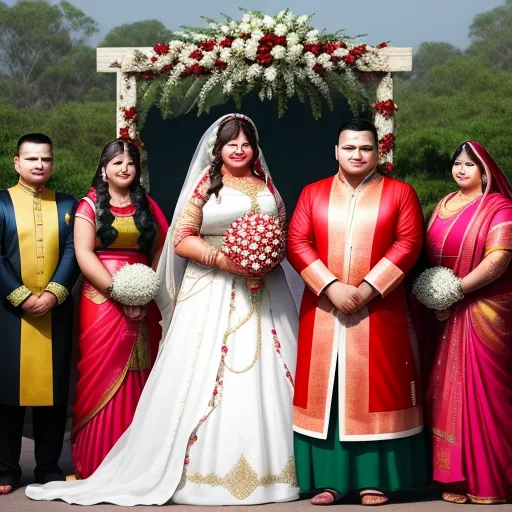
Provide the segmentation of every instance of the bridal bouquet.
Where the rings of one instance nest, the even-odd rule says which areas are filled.
[[[139,263],[124,265],[121,269],[114,273],[112,281],[109,290],[110,297],[114,300],[124,305],[131,306],[143,306],[152,301],[158,292],[160,284],[160,278],[149,266]]]
[[[271,215],[254,212],[248,212],[232,222],[224,236],[224,245],[221,250],[239,267],[256,276],[262,276],[274,269],[284,259],[285,245],[285,236],[278,219]]]
[[[456,302],[462,299],[464,296],[461,289],[461,279],[456,276],[453,271],[445,267],[437,266],[426,270],[417,278],[413,285],[413,292],[420,302],[430,309],[442,310],[448,308]]]

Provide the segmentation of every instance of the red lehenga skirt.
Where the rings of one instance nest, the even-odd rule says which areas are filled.
[[[85,279],[80,301],[78,382],[76,388],[76,401],[73,412],[72,457],[77,476],[86,479],[96,470],[110,450],[131,423],[135,410],[155,357],[161,333],[159,312],[154,302],[149,305],[146,317],[141,321],[131,321],[123,312],[123,306],[105,297]],[[125,264],[141,263],[149,265],[148,256],[133,250],[105,250],[96,254],[112,275]]]

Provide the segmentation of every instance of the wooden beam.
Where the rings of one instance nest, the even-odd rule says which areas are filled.
[[[151,47],[131,48],[133,47],[115,48],[102,47],[97,49],[97,71],[108,73],[119,72],[121,68],[112,67],[112,63],[120,65],[126,53],[131,52],[136,49],[146,52],[151,51]],[[389,55],[389,69],[381,71],[400,72],[412,71],[412,48],[408,47],[389,47],[382,50]]]

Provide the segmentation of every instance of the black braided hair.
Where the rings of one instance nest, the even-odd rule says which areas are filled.
[[[223,120],[219,125],[216,141],[213,148],[213,156],[210,167],[210,175],[211,183],[208,191],[208,195],[214,194],[218,195],[223,186],[222,175],[221,171],[223,163],[221,151],[224,146],[229,142],[237,138],[241,131],[245,134],[250,145],[253,150],[253,156],[250,163],[251,172],[259,178],[254,171],[254,166],[259,156],[258,137],[254,126],[251,121],[243,117],[237,116],[233,116]]]
[[[141,173],[140,154],[136,145],[128,141],[118,139],[107,144],[103,149],[96,172],[93,178],[92,186],[96,191],[96,234],[100,241],[99,249],[107,249],[116,239],[119,233],[112,225],[115,219],[110,208],[111,197],[109,191],[108,181],[103,181],[102,174],[103,170],[111,160],[126,151],[133,160],[136,170],[135,176],[129,187],[131,201],[136,210],[133,216],[135,224],[140,233],[138,244],[141,251],[150,253],[156,234],[156,223],[150,208],[146,193],[140,182]]]

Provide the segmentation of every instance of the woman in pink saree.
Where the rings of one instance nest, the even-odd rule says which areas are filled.
[[[461,290],[465,297],[448,310],[436,311],[438,322],[437,350],[428,386],[427,403],[433,438],[433,476],[435,481],[446,484],[443,500],[459,503],[503,503],[512,500],[512,264],[512,189],[504,174],[483,146],[471,140],[459,146],[455,153],[452,174],[460,190],[441,200],[434,212],[427,233],[427,251],[430,264],[450,268],[461,280]]]
[[[140,156],[136,146],[126,141],[117,140],[105,145],[90,191],[78,204],[75,220],[75,248],[78,262],[85,277],[80,301],[78,382],[76,388],[76,401],[73,413],[72,456],[77,478],[87,478],[92,474],[130,424],[156,354],[156,349],[161,333],[158,310],[153,302],[144,308],[124,306],[109,298],[108,288],[116,271],[126,264],[140,263],[155,267],[167,232],[167,223],[164,215],[158,206],[145,192],[140,183]]]

